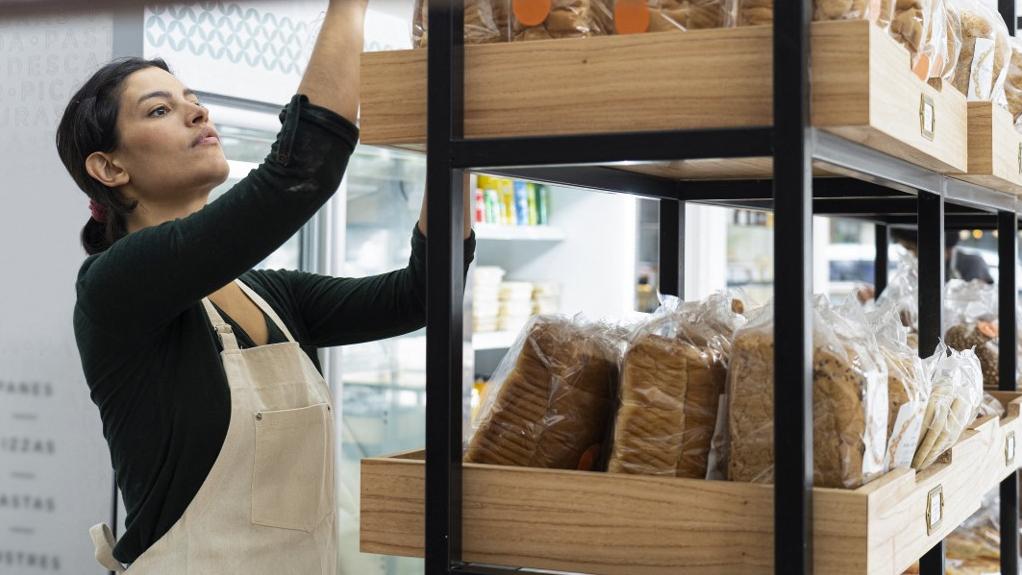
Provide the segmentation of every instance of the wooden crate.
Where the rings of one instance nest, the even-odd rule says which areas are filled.
[[[987,187],[1015,194],[1022,194],[1022,134],[1015,130],[1010,112],[990,102],[968,102],[968,172],[956,177]]]
[[[465,137],[528,136],[654,130],[766,126],[772,124],[772,27],[754,27],[468,46],[465,50]],[[864,20],[812,23],[812,121],[815,126],[943,173],[967,171],[967,104],[965,98],[949,85],[939,90],[919,80],[911,73],[908,52],[887,34]],[[426,133],[426,50],[365,53],[362,70],[361,142],[423,149]],[[770,158],[688,161],[657,166],[658,173],[684,178],[762,177],[771,175]]]
[[[469,561],[608,575],[666,575],[681,572],[697,574],[772,574],[773,489],[770,485],[466,464],[463,476],[463,557]],[[1018,466],[1018,459],[1004,460],[1005,438],[1021,426],[1019,393],[1003,398],[1010,411],[1005,419],[979,419],[940,461],[919,474],[910,469],[897,469],[857,490],[814,489],[814,558],[816,572],[830,574],[899,574],[980,507],[981,496]],[[424,461],[422,451],[362,460],[361,545],[362,552],[422,557],[424,525]]]

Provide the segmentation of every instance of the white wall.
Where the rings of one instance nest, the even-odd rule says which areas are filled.
[[[0,20],[0,194],[0,271],[0,453],[0,573],[16,575],[43,573],[103,574],[95,560],[87,531],[91,524],[109,519],[111,464],[97,410],[88,395],[72,330],[74,281],[84,254],[77,237],[89,214],[86,196],[76,188],[57,157],[54,144],[55,127],[70,95],[88,75],[111,57],[112,16]],[[43,442],[44,453],[13,453],[11,438]],[[43,510],[13,506],[13,498],[27,497],[42,501]],[[42,394],[20,393],[22,383],[30,390],[37,383]]]

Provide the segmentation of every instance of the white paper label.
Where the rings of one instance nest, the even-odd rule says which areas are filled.
[[[970,81],[967,95],[969,100],[990,100],[993,80],[993,66],[995,42],[989,39],[977,37],[975,41],[975,48],[971,65]]]
[[[934,133],[934,108],[933,103],[926,98],[923,103],[923,129],[925,133],[930,134]]]
[[[1014,461],[1015,457],[1016,447],[1015,440],[1015,436],[1013,432],[1006,439],[1006,463],[1010,463]]]
[[[888,445],[887,462],[889,468],[910,467],[916,449],[918,445],[922,427],[922,416],[917,410],[919,405],[913,402],[900,406]]]

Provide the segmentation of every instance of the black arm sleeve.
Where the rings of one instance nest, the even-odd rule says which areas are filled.
[[[426,323],[426,239],[416,225],[411,239],[412,249],[407,267],[383,274],[358,278],[334,277],[295,271],[282,270],[275,272],[283,277],[292,297],[306,333],[303,344],[326,347],[370,341],[392,337],[420,329]],[[474,232],[464,243],[464,269],[466,274],[475,252]]]
[[[150,333],[160,328],[198,300],[219,289],[264,259],[296,233],[337,190],[358,137],[358,129],[336,113],[308,102],[308,97],[298,94],[279,115],[283,125],[265,161],[220,198],[191,215],[128,234],[81,269],[78,287],[79,306],[97,323],[111,327],[128,337]]]

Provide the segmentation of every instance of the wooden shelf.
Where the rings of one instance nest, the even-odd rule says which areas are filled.
[[[773,489],[772,485],[650,477],[617,474],[465,464],[463,475],[463,556],[466,561],[608,575],[673,575],[681,569],[690,574],[767,574],[773,571]],[[1022,426],[1022,393],[997,393],[1007,411],[1005,418],[980,418],[937,463],[920,473],[908,468],[897,469],[856,490],[814,488],[814,571],[831,575],[898,575],[979,508],[982,496],[1020,466],[1013,444]],[[362,461],[360,546],[363,552],[422,557],[424,534],[424,462],[422,451]]]
[[[471,138],[768,126],[772,124],[772,26],[466,46],[465,50],[465,136]],[[967,172],[968,102],[952,87],[935,88],[915,77],[910,69],[908,52],[885,32],[863,20],[812,23],[812,124],[818,128],[943,174]],[[422,149],[426,132],[426,50],[368,53],[363,56],[361,130],[362,143]],[[623,168],[683,179],[745,179],[771,176],[771,158],[685,161]]]
[[[475,223],[474,228],[477,240],[526,241],[561,241],[565,239],[566,235],[564,231],[557,227],[546,225],[533,225],[523,226],[480,223]]]

